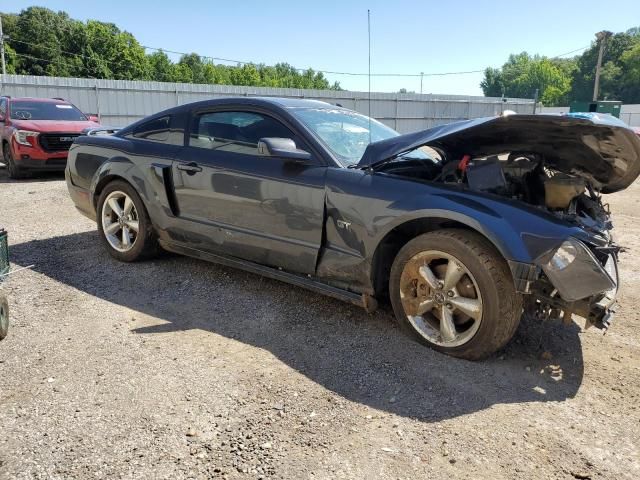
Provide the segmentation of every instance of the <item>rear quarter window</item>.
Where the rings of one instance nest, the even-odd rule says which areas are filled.
[[[126,135],[125,137],[174,145],[183,145],[184,139],[184,131],[181,129],[175,129],[171,128],[172,116],[166,116],[160,118],[154,119],[144,123],[135,128],[132,132]]]

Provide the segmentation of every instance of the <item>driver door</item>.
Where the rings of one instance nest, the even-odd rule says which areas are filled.
[[[324,219],[325,177],[327,167],[315,160],[302,163],[259,154],[257,147],[258,139],[266,137],[292,138],[300,149],[307,149],[297,135],[277,119],[265,113],[251,110],[222,111],[213,110],[193,113],[188,145],[178,154],[173,166],[173,179],[179,217],[190,224],[189,229],[200,233],[197,247],[292,271],[308,274],[314,273],[321,242]]]

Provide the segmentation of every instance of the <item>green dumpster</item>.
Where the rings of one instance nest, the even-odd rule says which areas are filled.
[[[594,112],[598,113],[609,114],[619,119],[622,103],[621,101],[601,101],[593,102],[573,101],[570,106],[570,112]]]

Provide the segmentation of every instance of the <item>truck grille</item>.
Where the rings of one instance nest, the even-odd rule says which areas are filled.
[[[73,142],[79,135],[76,133],[61,133],[57,134],[39,134],[39,141],[42,148],[46,151],[52,152],[63,151],[67,151],[70,147]]]

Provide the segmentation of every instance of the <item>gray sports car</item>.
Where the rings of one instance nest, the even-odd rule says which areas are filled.
[[[152,257],[160,248],[245,269],[328,294],[374,310],[380,302],[390,302],[398,322],[416,339],[442,352],[469,359],[483,358],[505,345],[513,335],[524,311],[541,319],[580,316],[601,329],[610,326],[618,284],[617,257],[620,248],[611,240],[611,218],[600,194],[623,190],[640,174],[640,138],[612,117],[593,115],[589,117],[513,115],[462,121],[403,136],[379,122],[349,110],[318,101],[270,98],[227,98],[188,104],[157,113],[108,136],[94,130],[76,140],[69,153],[66,175],[70,195],[80,211],[95,221],[106,251],[123,262]]]

